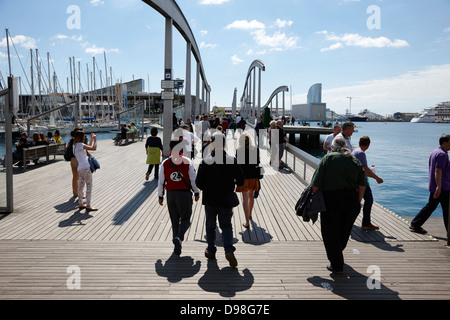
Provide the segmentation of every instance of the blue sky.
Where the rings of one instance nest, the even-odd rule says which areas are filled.
[[[235,87],[241,97],[249,65],[256,59],[262,60],[267,68],[262,76],[263,104],[278,86],[287,85],[292,89],[287,100],[288,104],[306,103],[307,90],[315,83],[323,83],[323,102],[337,113],[345,113],[349,105],[349,96],[354,97],[351,110],[356,113],[365,108],[385,116],[398,111],[416,112],[450,98],[450,0],[444,0],[308,0],[177,0],[190,25],[199,46],[208,82],[212,88],[211,105],[230,106]],[[112,67],[115,82],[143,78],[152,92],[160,91],[160,83],[164,74],[164,18],[141,0],[35,0],[0,0],[0,25],[3,34],[0,38],[0,70],[5,79],[9,74],[6,56],[5,28],[9,29],[16,48],[12,48],[13,76],[25,77],[16,54],[16,49],[28,78],[30,67],[30,48],[37,48],[46,73],[48,51],[52,62],[51,70],[56,72],[61,87],[66,90],[67,77],[70,77],[69,56],[81,62],[82,84],[86,88],[87,65],[92,72],[93,56],[104,76],[103,52],[106,52],[108,68]],[[185,79],[185,41],[174,28],[174,77]],[[68,10],[72,4],[80,9],[80,24],[69,28],[73,11]],[[25,83],[22,91],[31,91]]]

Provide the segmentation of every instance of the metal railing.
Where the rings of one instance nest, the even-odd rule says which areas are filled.
[[[13,78],[8,76],[8,88],[0,91],[0,97],[3,103],[0,103],[1,115],[1,121],[4,122],[4,146],[5,148],[3,162],[4,169],[0,170],[0,209],[0,213],[10,213],[14,211],[13,198],[13,167],[12,150],[13,146],[12,129],[12,113],[14,96],[19,94],[15,91],[15,86],[13,86]]]
[[[145,131],[144,111],[145,111],[146,102],[145,101],[133,107],[117,114],[118,118],[118,131],[120,131],[121,124],[127,124],[135,123],[136,127],[140,133],[140,139],[144,139]]]
[[[313,175],[320,163],[320,159],[318,159],[304,151],[290,144],[286,144],[285,154],[284,159],[287,164],[291,163],[291,168],[296,175],[307,185],[311,182]]]
[[[292,165],[291,168],[301,181],[307,185],[309,185],[311,181],[312,176],[320,163],[320,159],[316,158],[296,147],[290,144],[287,144],[284,157],[285,163],[291,162]],[[447,247],[450,247],[450,206],[448,212]],[[450,202],[450,195],[449,197],[449,204]]]
[[[27,119],[27,133],[30,137],[31,129],[32,125],[36,123],[36,120],[41,120],[37,122],[40,124],[44,124],[48,125],[50,120],[46,118],[46,117],[51,115],[56,112],[57,112],[66,108],[73,109],[70,113],[70,117],[74,116],[74,122],[70,121],[70,124],[68,128],[72,129],[78,126],[79,120],[79,110],[81,98],[64,104]],[[58,129],[62,129],[68,125],[67,122],[61,119],[61,120],[57,121],[55,127]],[[69,108],[72,106],[73,104],[73,108]]]

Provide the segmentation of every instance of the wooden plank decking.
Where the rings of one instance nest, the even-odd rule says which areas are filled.
[[[360,217],[355,225],[346,254],[346,275],[339,278],[331,275],[325,268],[327,261],[320,235],[320,223],[306,223],[294,215],[294,205],[305,187],[290,169],[263,178],[261,196],[256,200],[251,229],[247,231],[242,226],[244,214],[241,207],[236,208],[233,220],[239,266],[238,270],[230,270],[225,259],[219,255],[217,263],[207,262],[203,255],[205,246],[204,223],[204,210],[200,201],[194,204],[192,224],[186,236],[181,258],[172,258],[171,229],[167,207],[157,204],[156,181],[144,181],[146,171],[144,142],[115,147],[112,140],[99,141],[99,147],[95,155],[101,164],[101,169],[94,174],[93,205],[101,210],[90,214],[77,210],[77,202],[71,196],[71,174],[69,162],[60,161],[14,174],[15,212],[0,220],[0,299],[250,299],[450,299],[450,251],[438,240],[429,235],[424,236],[409,232],[406,221],[378,205],[373,209],[373,222],[382,228],[376,232],[367,232],[359,228]],[[69,290],[66,284],[68,277],[67,268],[74,265],[80,267],[82,283],[80,290]],[[366,269],[374,264],[381,269],[381,290],[368,290],[366,283],[371,272]],[[324,290],[323,283],[329,283],[334,290]],[[288,156],[288,163],[293,166]]]

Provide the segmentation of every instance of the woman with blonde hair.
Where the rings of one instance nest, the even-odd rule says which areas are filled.
[[[239,137],[238,146],[236,152],[236,156],[238,163],[241,167],[244,174],[244,186],[237,186],[236,192],[242,193],[242,201],[245,218],[245,224],[242,225],[248,229],[250,226],[250,222],[254,205],[254,194],[260,189],[259,180],[260,171],[259,166],[260,161],[259,154],[259,150],[255,144],[252,136],[248,132],[244,131]]]

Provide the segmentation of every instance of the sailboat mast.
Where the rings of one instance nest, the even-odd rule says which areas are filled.
[[[70,74],[71,89],[71,93],[73,97],[74,90],[73,85],[73,77],[72,70],[73,72],[72,67],[72,60],[70,56],[69,58]],[[68,89],[69,91],[69,88]]]
[[[31,65],[30,70],[31,68],[31,105],[32,113],[33,117],[35,115],[34,100],[34,80],[33,63],[33,51],[34,50],[30,49],[30,53]]]
[[[106,53],[104,50],[104,54],[105,72],[105,84],[107,92],[106,91],[107,97],[108,111],[108,115],[110,111],[110,88],[108,84],[108,73],[106,57]]]
[[[11,78],[12,76],[11,61],[10,56],[9,39],[9,32],[7,28],[6,30],[6,34],[7,48],[8,58],[9,70],[9,74]]]

